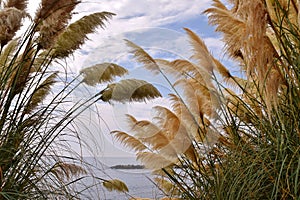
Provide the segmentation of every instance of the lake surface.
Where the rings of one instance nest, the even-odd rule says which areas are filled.
[[[152,181],[152,177],[150,171],[145,169],[112,169],[109,167],[116,165],[140,165],[133,157],[117,157],[109,158],[86,158],[87,161],[93,165],[97,165],[98,170],[96,172],[97,176],[101,178],[108,179],[118,179],[124,182],[127,186],[129,190],[128,194],[121,193],[113,191],[111,192],[108,191],[100,185],[96,188],[94,188],[84,193],[87,195],[87,199],[115,200],[125,200],[129,199],[133,197],[150,198],[156,199],[162,197],[161,191],[156,187]],[[88,178],[85,182],[89,182],[86,184],[91,184],[93,180]]]

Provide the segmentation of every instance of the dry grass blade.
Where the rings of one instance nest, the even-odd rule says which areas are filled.
[[[114,14],[109,12],[97,12],[84,17],[75,22],[68,26],[64,32],[59,35],[55,44],[54,47],[53,57],[58,58],[64,58],[70,55],[71,54],[81,46],[87,38],[87,34],[89,34],[95,32],[96,28],[100,26],[103,29],[105,25],[104,22],[111,18]]]
[[[84,77],[83,82],[91,86],[93,86],[99,83],[108,82],[112,81],[116,76],[122,76],[128,72],[126,69],[116,64],[112,63],[100,63],[102,64],[97,64],[93,66],[86,68],[82,69],[80,72],[83,76]]]
[[[161,97],[161,95],[159,91],[151,84],[147,82],[142,80],[132,79],[126,79],[124,80],[119,81],[121,82],[110,84],[107,87],[107,88],[100,92],[102,95],[101,99],[104,101],[110,101],[112,100],[121,102],[132,101],[144,101],[148,99],[152,99],[154,98]]]
[[[125,183],[117,179],[111,179],[113,180],[108,180],[103,182],[103,186],[109,191],[127,192],[129,192],[129,190]]]

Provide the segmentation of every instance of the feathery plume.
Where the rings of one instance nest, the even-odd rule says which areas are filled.
[[[160,154],[155,153],[151,152],[139,152],[135,155],[137,155],[137,160],[141,161],[145,166],[146,168],[155,170],[170,166],[175,164],[178,160],[173,158],[174,159],[166,158]]]
[[[28,0],[9,0],[4,4],[4,8],[14,7],[19,10],[24,11],[25,11],[26,7],[27,9]]]
[[[49,93],[50,91],[51,86],[56,82],[55,80],[57,76],[57,73],[53,73],[48,77],[46,79],[43,83],[36,88],[31,97],[30,100],[26,106],[25,105],[24,112],[26,114],[28,114],[34,110],[45,98]]]
[[[238,17],[233,12],[235,11],[229,11],[226,7],[221,1],[217,0],[213,0],[213,7],[208,9],[203,12],[208,15],[210,25],[211,24],[217,26],[216,31],[224,33],[224,35],[223,39],[226,45],[226,50],[229,55],[233,58],[239,58],[241,54],[242,56],[244,52],[241,52],[241,47],[242,47],[245,40],[246,27],[245,23],[242,18]],[[239,54],[236,53],[239,52]]]
[[[130,47],[131,47],[131,53],[133,53],[134,57],[138,62],[142,63],[147,70],[151,71],[156,74],[160,73],[161,71],[160,67],[159,66],[153,58],[142,48],[132,42],[128,40],[125,40],[127,45]]]
[[[19,39],[14,39],[12,40],[7,44],[2,52],[1,51],[0,58],[0,74],[1,74],[3,70],[10,62],[14,54],[16,49],[17,49],[19,43]]]
[[[124,132],[120,131],[112,131],[111,134],[126,147],[130,147],[129,148],[134,150],[135,151],[142,151],[147,149],[147,148],[141,141],[130,135]]]
[[[194,32],[187,28],[184,28],[184,29],[187,33],[190,39],[190,42],[193,48],[194,53],[192,57],[192,58],[197,60],[198,61],[200,66],[204,68],[207,72],[212,73],[212,72],[215,67],[215,63],[212,56],[206,46],[203,40],[200,39]]]
[[[26,15],[24,11],[18,10],[17,8],[11,7],[13,8],[5,8],[1,10],[0,11],[0,41],[1,49],[11,40],[12,40],[16,33],[20,28],[22,24],[22,20]]]
[[[151,148],[155,150],[160,149],[167,145],[170,142],[168,137],[166,136],[164,132],[160,130],[157,126],[149,121],[143,120],[142,121],[138,121],[131,127],[131,131],[133,132],[135,137],[142,141],[143,143],[148,144]]]
[[[113,179],[111,180],[107,180],[103,182],[103,186],[109,191],[127,192],[129,192],[129,190],[125,183],[117,179]]]
[[[166,195],[169,196],[173,196],[180,195],[180,191],[174,184],[164,178],[156,177],[155,176],[154,180],[158,187],[163,190]]]
[[[54,45],[58,36],[66,27],[68,23],[72,16],[72,11],[78,3],[78,1],[74,0],[69,0],[67,1],[60,1],[56,4],[51,7],[48,14],[44,19],[42,16],[42,20],[38,22],[39,37],[38,40],[39,47],[42,49],[48,49]],[[51,5],[51,1],[46,1],[50,4],[45,5],[46,3],[45,1],[44,7]],[[42,7],[40,8],[43,8],[43,3],[42,1]],[[42,12],[42,10],[39,11]]]
[[[82,1],[74,0],[42,0],[39,8],[37,11],[34,21],[38,24],[41,20],[42,21],[50,16],[54,13],[60,10],[64,10],[64,12],[71,14],[71,13],[75,6],[81,2]]]
[[[218,60],[214,58],[213,61],[214,59],[215,66],[217,71],[222,75],[225,80],[230,78],[232,77],[228,69]]]
[[[51,171],[57,178],[61,180],[61,179],[65,178],[70,179],[73,175],[77,176],[81,174],[86,174],[86,170],[81,167],[80,165],[75,165],[77,164],[62,162],[58,162],[52,167]]]
[[[53,57],[56,58],[64,58],[70,55],[71,54],[81,46],[87,38],[87,34],[94,33],[96,29],[99,25],[102,29],[105,25],[104,22],[111,18],[115,14],[108,12],[97,12],[84,17],[75,22],[70,25],[59,35],[55,44],[54,45]]]
[[[181,125],[182,127],[181,122],[177,116],[173,112],[166,108],[161,106],[156,106],[152,108],[153,112],[154,110],[155,116],[153,119],[158,126],[162,128],[169,140],[172,140],[179,129],[179,128]]]
[[[128,72],[126,69],[116,64],[112,63],[100,63],[102,64],[97,64],[93,66],[86,68],[82,69],[80,72],[83,76],[83,82],[91,86],[93,86],[99,83],[108,82],[112,81],[115,76],[122,76]]]
[[[102,94],[101,100],[106,101],[110,101],[112,100],[121,102],[132,101],[144,101],[148,99],[152,99],[154,98],[161,97],[161,95],[159,91],[151,84],[147,82],[142,80],[132,79],[127,79],[123,80],[119,81],[121,82],[110,84],[107,86],[108,87],[99,93]]]

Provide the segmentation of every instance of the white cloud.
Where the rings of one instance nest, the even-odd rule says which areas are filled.
[[[181,22],[191,18],[199,17],[204,9],[208,7],[211,2],[208,0],[191,0],[187,2],[180,0],[162,0],[158,1],[150,0],[139,1],[133,0],[119,0],[115,1],[107,0],[102,0],[99,2],[94,2],[84,1],[76,9],[79,14],[74,16],[75,19],[78,19],[84,15],[95,12],[104,11],[112,12],[117,14],[113,19],[108,22],[105,30],[98,30],[98,34],[93,34],[89,36],[90,40],[81,48],[85,50],[84,55],[81,53],[75,55],[79,64],[83,64],[82,60],[87,53],[91,53],[95,55],[95,51],[101,49],[99,55],[93,58],[109,57],[112,55],[118,55],[117,50],[124,53],[124,48],[125,50],[123,39],[128,38],[132,40],[133,38],[129,36],[134,34],[144,32],[144,34],[140,34],[139,42],[144,40],[150,37],[150,38],[154,39],[152,34],[160,28],[168,24]],[[159,43],[166,40],[167,36],[156,42]],[[174,32],[169,37],[170,39],[174,39]],[[158,35],[165,31],[161,30],[155,35]],[[114,47],[117,42],[118,47]],[[170,29],[168,33],[173,32]],[[183,51],[178,53],[182,54]],[[111,54],[108,57],[107,54]]]

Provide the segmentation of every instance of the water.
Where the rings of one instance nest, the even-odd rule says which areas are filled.
[[[133,197],[148,198],[154,199],[162,197],[161,191],[156,187],[152,181],[152,177],[149,170],[141,169],[114,169],[108,168],[115,165],[136,165],[141,163],[136,162],[134,158],[130,157],[126,157],[118,158],[97,158],[97,161],[99,161],[103,164],[97,164],[98,168],[99,168],[96,173],[98,177],[106,179],[118,179],[124,182],[127,186],[129,190],[128,194],[121,193],[114,191],[110,192],[108,191],[100,185],[96,188],[94,188],[86,192],[87,196],[87,199],[115,200],[125,200],[129,199]],[[96,165],[96,160],[91,158],[85,159],[93,165]],[[93,179],[89,179],[84,182],[90,182],[86,184],[92,183]]]

